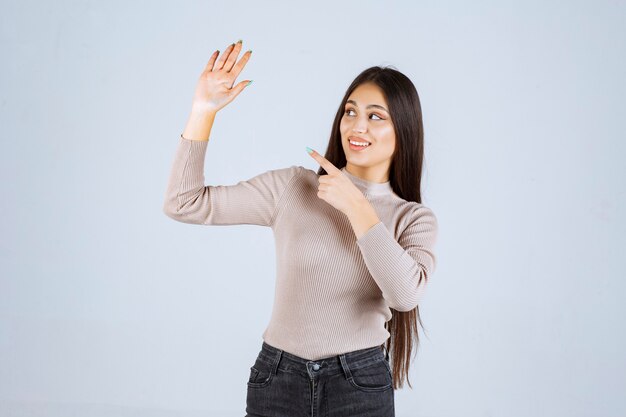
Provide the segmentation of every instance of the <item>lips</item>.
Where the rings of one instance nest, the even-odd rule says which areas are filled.
[[[371,144],[371,142],[359,137],[354,136],[350,136],[347,141],[352,140],[359,142],[366,142],[370,144]]]

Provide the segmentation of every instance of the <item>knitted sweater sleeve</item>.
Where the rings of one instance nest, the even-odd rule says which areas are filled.
[[[410,311],[417,306],[421,298],[428,280],[435,270],[436,260],[434,249],[438,233],[438,221],[432,210],[425,206],[421,205],[411,212],[408,223],[397,240],[382,221],[372,227],[356,241],[369,272],[380,288],[389,306],[398,311]]]
[[[189,140],[181,137],[175,155],[164,199],[163,212],[169,217],[179,222],[206,225],[225,225],[248,224],[266,226],[272,226],[282,197],[289,184],[300,174],[303,168],[295,165],[286,168],[270,170],[233,185],[205,185],[204,164],[208,141],[199,141]]]

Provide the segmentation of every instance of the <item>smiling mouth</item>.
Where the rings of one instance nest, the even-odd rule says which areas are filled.
[[[355,150],[357,151],[365,149],[371,145],[372,144],[368,142],[364,142],[349,140],[349,147],[351,150]]]
[[[358,146],[368,147],[372,143],[363,139],[350,137],[349,139],[348,137],[348,142],[353,145]]]

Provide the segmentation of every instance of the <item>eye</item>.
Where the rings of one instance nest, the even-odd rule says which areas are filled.
[[[375,116],[379,118],[374,120],[385,120],[378,115],[379,114],[373,113],[372,112],[371,116]],[[349,112],[353,111],[353,109],[347,109],[345,112],[346,115],[349,115]]]

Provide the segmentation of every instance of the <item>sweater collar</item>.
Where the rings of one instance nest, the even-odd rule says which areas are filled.
[[[345,166],[340,170],[365,194],[372,195],[384,195],[393,193],[390,181],[379,183],[366,180],[356,176],[348,172]]]

